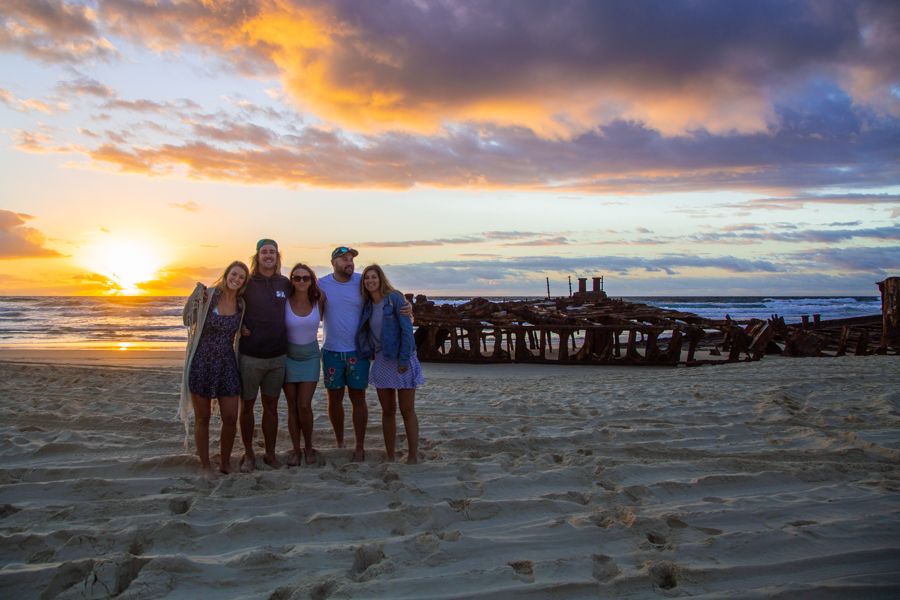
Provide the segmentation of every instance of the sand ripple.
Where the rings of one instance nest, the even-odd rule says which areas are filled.
[[[900,590],[900,365],[895,357],[846,357],[839,359],[776,360],[694,369],[427,367],[430,383],[419,392],[423,464],[381,464],[379,409],[370,390],[369,463],[350,464],[347,451],[333,447],[321,389],[315,399],[317,442],[323,461],[319,466],[210,478],[197,475],[195,458],[181,449],[182,427],[173,417],[180,374],[177,368],[112,368],[0,363],[5,376],[0,379],[0,597],[7,598],[397,598],[650,598],[684,596],[715,598],[897,598]],[[286,418],[282,415],[278,452],[287,451]]]

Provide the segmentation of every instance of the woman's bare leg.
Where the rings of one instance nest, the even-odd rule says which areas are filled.
[[[201,464],[201,468],[207,471],[211,471],[211,466],[209,456],[209,429],[211,406],[211,399],[192,393],[191,396],[195,418],[194,430],[195,444]]]
[[[417,415],[415,411],[415,388],[410,389],[399,389],[398,392],[400,411],[403,419],[407,439],[408,449],[407,464],[416,464],[418,460],[419,425]]]
[[[317,453],[312,445],[314,417],[311,405],[318,382],[301,382],[299,385],[299,391],[297,399],[297,411],[300,431],[304,439],[304,448],[306,463],[311,464],[317,462]]]
[[[302,384],[294,382],[284,384],[283,388],[287,401],[288,427],[293,448],[294,454],[288,459],[287,464],[290,466],[299,466],[301,458],[300,437],[301,434],[298,401]]]
[[[231,473],[231,455],[235,439],[236,433],[240,401],[238,396],[228,396],[219,398],[220,414],[222,422],[220,437],[220,472],[227,474]]]
[[[396,428],[396,424],[395,419],[397,406],[396,397],[396,390],[389,388],[378,388],[377,393],[382,410],[382,422],[385,445],[386,459],[389,462],[395,462]]]

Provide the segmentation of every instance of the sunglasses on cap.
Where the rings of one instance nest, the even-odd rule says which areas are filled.
[[[350,247],[344,246],[339,246],[334,249],[331,255],[332,260],[338,257],[349,253],[352,257],[356,257],[359,254],[358,251]]]

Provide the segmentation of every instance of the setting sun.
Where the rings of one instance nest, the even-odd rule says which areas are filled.
[[[137,295],[145,293],[139,284],[156,279],[159,269],[164,265],[164,259],[156,248],[146,241],[134,239],[114,239],[101,242],[88,248],[80,262],[94,273],[106,278],[107,293],[117,295]]]

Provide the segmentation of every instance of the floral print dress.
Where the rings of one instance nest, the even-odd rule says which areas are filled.
[[[226,316],[219,315],[217,308],[218,297],[216,297],[208,313],[197,349],[191,364],[189,378],[189,389],[191,393],[210,398],[217,398],[225,396],[239,396],[241,388],[239,373],[233,344],[241,319],[240,307],[234,314]]]

